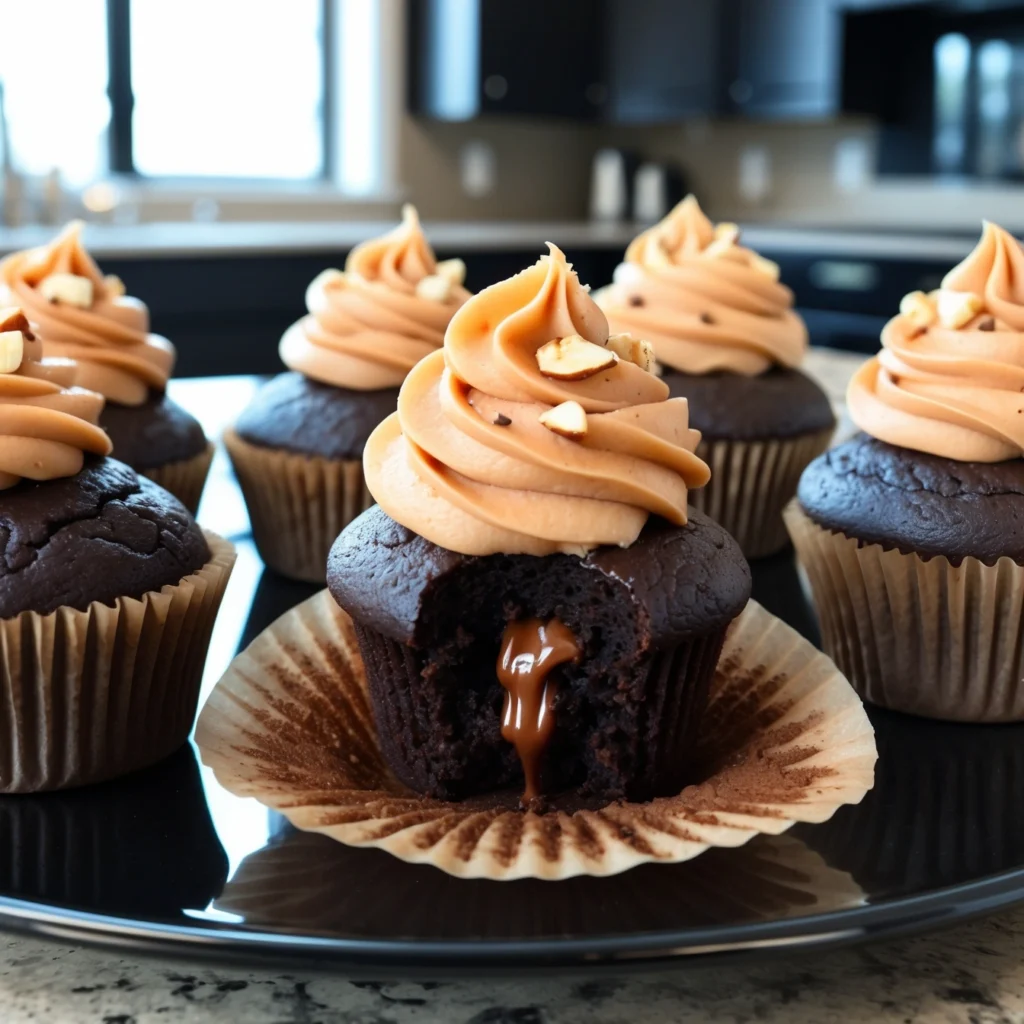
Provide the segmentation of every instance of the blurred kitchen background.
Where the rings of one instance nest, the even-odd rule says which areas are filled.
[[[402,201],[415,202],[440,257],[463,256],[474,290],[534,262],[547,238],[560,244],[593,287],[606,283],[630,238],[690,190],[713,218],[740,222],[747,243],[779,262],[818,343],[869,351],[905,291],[934,287],[944,271],[971,248],[984,217],[1024,232],[1024,3],[991,0],[174,0],[0,0],[1,253],[42,242],[73,215],[92,222],[86,241],[99,260],[151,306],[155,328],[179,344],[181,375],[274,371],[279,334],[301,313],[304,287],[323,266],[340,265],[352,244],[395,223]]]

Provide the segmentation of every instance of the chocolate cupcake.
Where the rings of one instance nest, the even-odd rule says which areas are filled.
[[[194,717],[206,647],[234,555],[230,545],[201,531],[180,501],[124,464],[107,458],[111,441],[97,423],[103,403],[101,395],[70,385],[77,368],[68,360],[40,361],[42,346],[19,309],[0,311],[0,698],[0,792],[17,792],[63,788],[122,774],[162,758],[185,742]]]
[[[1024,720],[1024,629],[1024,459],[1024,252],[1012,235],[988,223],[978,246],[931,294],[911,293],[882,332],[883,351],[856,373],[847,394],[851,418],[865,433],[811,463],[801,480],[797,502],[787,510],[787,523],[810,580],[826,650],[865,698],[883,706],[935,718],[978,721]]]
[[[355,624],[384,755],[398,778],[417,791],[452,800],[513,786],[524,787],[524,800],[571,790],[578,798],[641,798],[680,790],[727,627],[747,603],[750,573],[736,544],[722,528],[700,513],[687,514],[687,494],[708,481],[708,469],[694,453],[700,436],[687,426],[687,409],[648,368],[650,351],[641,343],[609,349],[607,323],[556,247],[535,266],[478,294],[453,317],[443,350],[427,357],[406,378],[396,412],[373,431],[364,456],[367,485],[379,503],[342,533],[330,553],[327,586]]]
[[[175,362],[175,347],[165,338],[150,332],[148,310],[140,300],[126,296],[124,285],[117,277],[103,275],[81,242],[82,222],[73,222],[48,247],[11,254],[0,263],[0,278],[11,302],[21,306],[43,340],[47,355],[74,359],[79,366],[77,384],[104,396],[107,402],[99,422],[111,438],[115,457],[172,492],[194,513],[197,509],[213,455],[213,446],[206,438],[200,424],[164,393]]]
[[[793,495],[802,469],[828,446],[835,426],[834,414],[823,390],[798,369],[807,348],[807,330],[792,308],[793,293],[779,282],[779,266],[739,245],[739,231],[732,223],[713,226],[690,195],[661,222],[631,242],[612,284],[595,295],[613,330],[645,338],[652,344],[670,394],[690,399],[692,425],[703,434],[698,454],[712,467],[712,483],[694,496],[694,504],[724,525],[737,539],[747,557],[763,557],[784,548],[787,538],[780,513]]]
[[[388,235],[356,247],[348,257],[345,271],[327,269],[313,281],[306,292],[307,315],[289,328],[280,342],[281,359],[291,369],[264,386],[224,438],[249,509],[255,541],[264,561],[274,570],[293,578],[323,583],[327,552],[338,533],[373,501],[363,480],[362,453],[372,430],[396,408],[400,385],[417,361],[441,347],[448,321],[470,294],[461,286],[466,269],[459,259],[438,263],[422,231],[414,207],[404,207],[402,224]]]

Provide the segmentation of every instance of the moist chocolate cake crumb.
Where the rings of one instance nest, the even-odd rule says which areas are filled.
[[[524,618],[557,619],[571,630],[582,648],[581,660],[553,668],[555,729],[540,775],[546,793],[573,788],[585,796],[642,798],[681,789],[694,734],[727,627],[749,598],[750,574],[734,540],[713,521],[691,509],[689,524],[681,529],[653,519],[631,548],[600,548],[585,557],[508,555],[466,556],[436,546],[391,520],[379,507],[362,514],[337,540],[328,562],[328,586],[355,623],[384,754],[399,779],[414,789],[447,800],[522,785],[521,767],[514,747],[500,736],[500,715],[504,694],[495,674],[499,645],[506,623]]]
[[[107,432],[113,444],[113,457],[137,470],[149,469],[192,458],[205,451],[208,442],[201,425],[196,419],[162,393],[153,393],[146,402],[138,406],[125,406],[108,401],[101,414],[100,424]]]
[[[124,464],[112,459],[90,459],[78,476],[36,483],[24,481],[0,495],[0,617],[11,618],[26,610],[45,615],[64,605],[84,611],[92,601],[110,604],[118,597],[135,597],[173,583],[202,567],[211,557],[206,540],[190,514],[177,499]]]
[[[803,509],[816,524],[866,543],[874,543],[927,557],[946,556],[954,565],[971,556],[991,565],[1004,555],[1024,565],[1024,459],[1014,459],[999,463],[963,462],[894,446],[862,434],[823,455],[809,465],[800,482],[798,498]]]
[[[250,444],[330,459],[360,460],[366,441],[379,423],[396,410],[399,388],[368,391],[340,388],[310,379],[297,372],[286,372],[275,377],[261,388],[235,424],[235,432]]]
[[[773,438],[792,438],[821,432],[835,426],[835,416],[827,396],[817,383],[798,370],[774,367],[765,373],[755,376],[724,372],[697,375],[685,374],[666,367],[663,377],[672,397],[684,397],[689,400],[690,426],[701,431],[706,440],[755,440]]]

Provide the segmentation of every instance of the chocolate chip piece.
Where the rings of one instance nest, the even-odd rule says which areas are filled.
[[[706,313],[700,313],[700,321],[705,324],[711,325],[715,323],[714,319],[710,314]]]
[[[511,425],[512,421],[509,417],[502,413],[498,413],[493,421],[494,425],[502,426],[503,427]]]
[[[994,318],[990,317],[981,322],[978,326],[978,329],[982,331],[990,332],[995,330],[995,322]]]
[[[629,305],[635,307],[639,307],[645,305],[644,299],[640,296],[633,295],[629,297]]]

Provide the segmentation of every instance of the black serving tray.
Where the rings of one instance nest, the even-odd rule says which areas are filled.
[[[873,709],[880,754],[876,786],[858,807],[844,807],[825,825],[797,826],[780,838],[762,837],[736,850],[712,850],[686,865],[644,866],[613,878],[500,882],[455,880],[430,867],[405,864],[380,851],[348,849],[320,835],[301,834],[263,806],[227,794],[188,746],[160,765],[123,780],[62,794],[0,798],[0,927],[130,950],[242,960],[294,960],[343,968],[362,975],[459,974],[545,968],[646,967],[829,946],[920,931],[1024,901],[1024,726],[961,726],[930,722]],[[239,560],[215,634],[204,691],[209,692],[232,655],[281,613],[316,590],[264,571],[248,537],[238,537]],[[754,565],[755,597],[814,641],[818,637],[790,553]]]

